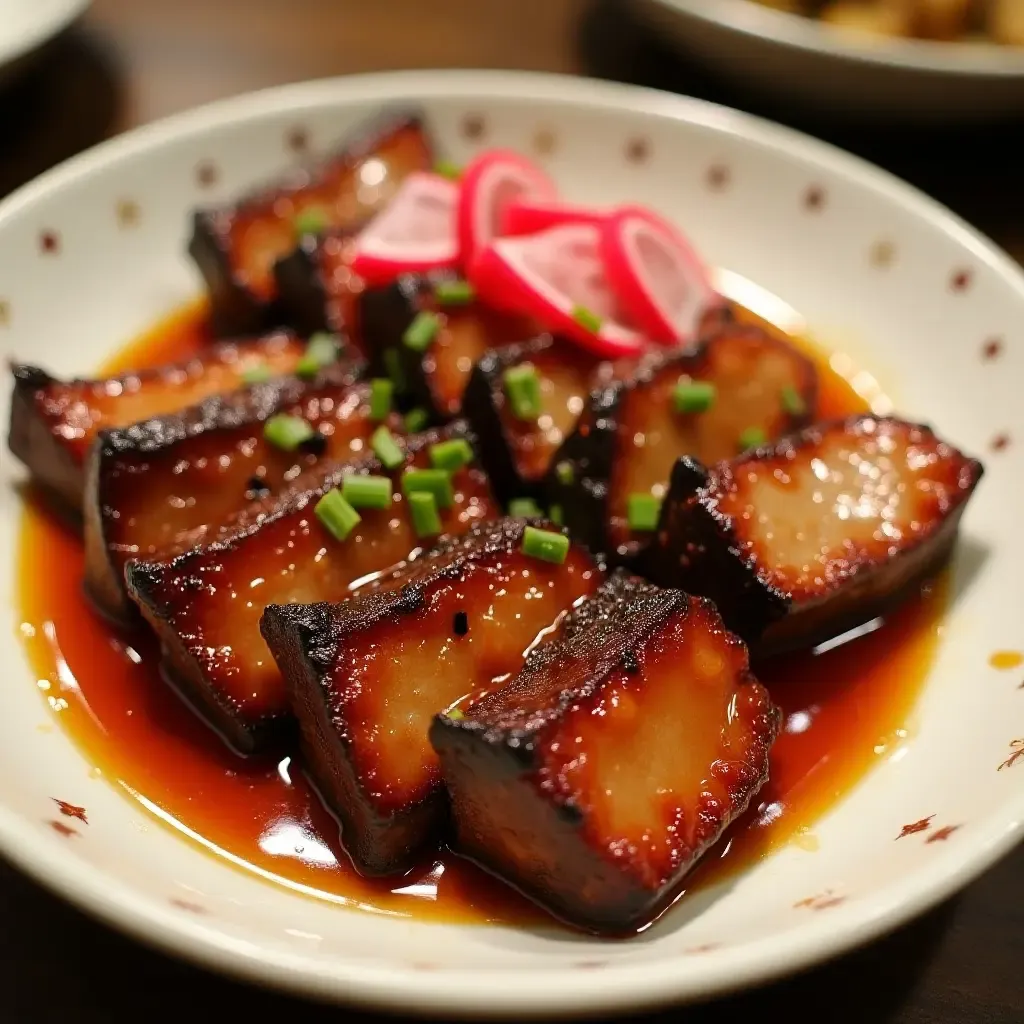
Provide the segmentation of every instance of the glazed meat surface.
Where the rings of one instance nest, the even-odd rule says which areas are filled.
[[[749,674],[747,648],[725,628],[711,602],[616,574],[578,613],[580,622],[568,624],[563,637],[532,652],[518,675],[499,691],[470,706],[462,719],[439,714],[429,730],[450,795],[457,851],[513,885],[560,919],[591,932],[625,934],[647,923],[670,903],[684,876],[768,779],[768,751],[779,729],[780,717],[766,690]]]
[[[525,520],[503,520],[481,526],[390,579],[384,589],[333,606],[269,606],[264,615],[262,630],[281,668],[300,727],[307,761],[318,787],[342,823],[342,841],[358,870],[373,875],[402,872],[440,837],[445,823],[446,797],[427,732],[433,715],[499,685],[521,666],[525,652],[556,626],[561,615],[599,585],[603,572],[581,549],[571,548],[563,564],[544,562],[521,550]]]
[[[124,590],[123,568],[128,559],[163,559],[197,543],[251,502],[275,494],[322,458],[342,462],[368,454],[371,434],[382,424],[371,416],[369,383],[355,384],[355,373],[332,367],[331,381],[304,382],[293,378],[214,398],[174,416],[156,418],[134,426],[101,432],[88,460],[84,511],[87,591],[103,612],[114,619],[129,618],[134,609]],[[274,414],[301,417],[317,434],[294,450],[281,449],[264,437],[265,424]],[[401,418],[391,413],[385,423],[394,433],[401,433]]]
[[[294,250],[301,236],[303,219],[316,218],[318,234],[322,231],[354,232],[389,202],[401,182],[410,172],[433,167],[432,149],[418,113],[390,112],[359,128],[342,150],[248,196],[232,207],[196,211],[190,250],[209,288],[215,327],[224,334],[261,329],[272,317],[275,295],[274,264]]]
[[[714,599],[727,623],[762,654],[819,643],[882,613],[913,591],[922,579],[939,568],[951,551],[962,513],[982,474],[982,466],[936,436],[929,428],[894,419],[865,415],[814,427],[709,470],[685,459],[676,466],[648,569],[651,576]]]
[[[266,605],[342,600],[357,583],[402,561],[430,542],[418,539],[410,523],[399,483],[404,466],[391,473],[395,486],[390,510],[362,511],[362,520],[343,543],[333,539],[313,513],[318,500],[351,472],[378,474],[385,472],[374,458],[345,463],[325,463],[293,482],[284,494],[273,495],[243,512],[207,545],[163,562],[130,562],[125,572],[129,593],[160,638],[165,673],[235,748],[248,753],[274,740],[289,717],[282,678],[259,633],[259,619]],[[462,533],[478,521],[499,514],[483,473],[472,463],[453,475],[454,502],[440,514],[444,533]],[[440,440],[470,436],[459,423],[446,430],[397,440],[407,449],[406,466],[429,467],[429,447]]]
[[[229,392],[243,386],[245,373],[261,365],[274,375],[290,375],[305,351],[305,342],[290,333],[280,332],[266,337],[212,346],[186,361],[103,379],[60,381],[38,368],[20,364],[13,367],[14,385],[9,440],[11,451],[26,465],[33,477],[77,511],[81,506],[86,455],[98,431],[142,421],[182,410],[212,395]]]
[[[757,327],[727,323],[692,352],[646,359],[634,372],[593,393],[590,404],[574,434],[567,439],[555,461],[563,475],[553,474],[548,485],[555,503],[561,506],[566,524],[589,545],[620,560],[630,561],[651,541],[653,530],[631,528],[628,513],[631,495],[650,495],[660,502],[665,496],[674,461],[687,454],[707,464],[736,456],[748,437],[771,441],[808,423],[816,400],[816,374],[812,363],[794,348]],[[694,384],[713,388],[704,408],[690,412],[677,406],[677,392]]]

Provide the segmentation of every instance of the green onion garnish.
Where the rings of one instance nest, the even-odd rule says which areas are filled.
[[[505,389],[514,417],[523,420],[536,420],[541,413],[541,402],[540,379],[534,366],[528,362],[510,367],[504,371],[503,377]]]
[[[798,390],[792,386],[785,386],[781,392],[781,403],[784,410],[791,416],[800,416],[806,413],[807,409],[806,403]]]
[[[422,311],[416,315],[405,331],[402,337],[403,344],[414,351],[422,353],[427,349],[436,336],[440,328],[440,320],[436,313]]]
[[[387,378],[376,378],[371,381],[370,406],[370,419],[376,421],[384,420],[391,411],[394,386],[393,381]]]
[[[562,534],[527,526],[523,532],[522,549],[526,555],[557,564],[561,564],[565,561],[570,545],[569,538]]]
[[[627,519],[630,529],[638,531],[651,531],[656,529],[662,503],[661,499],[650,493],[631,493],[627,499]]]
[[[319,520],[337,540],[344,541],[361,519],[359,515],[349,502],[344,498],[339,490],[334,488],[318,500],[314,509],[315,514]]]
[[[414,530],[418,537],[436,536],[441,533],[442,527],[437,505],[434,494],[427,490],[409,492],[408,497],[409,508]]]
[[[432,445],[429,450],[430,464],[436,469],[442,469],[452,474],[474,460],[474,454],[472,448],[464,438],[457,438]]]
[[[262,383],[271,379],[271,374],[268,364],[260,362],[250,367],[242,373],[241,379],[245,385],[252,385]]]
[[[599,332],[603,322],[601,317],[591,310],[585,307],[577,305],[573,309],[571,315],[574,321],[575,321],[586,330],[595,334]]]
[[[434,296],[441,305],[465,305],[471,303],[476,297],[475,289],[468,281],[461,279],[439,281],[434,288]]]
[[[349,474],[342,479],[341,495],[353,508],[382,509],[389,507],[392,496],[392,483],[390,477],[369,475]]]
[[[325,332],[319,332],[311,336],[304,353],[296,367],[296,372],[299,376],[308,377],[313,377],[323,368],[332,364],[337,360],[339,351],[338,340],[336,336]]]
[[[376,429],[371,437],[371,447],[377,457],[384,467],[388,469],[394,469],[404,463],[405,455],[387,426],[382,425]]]
[[[456,721],[465,720],[465,715],[459,708],[452,708],[447,711],[446,716],[451,720]]]
[[[285,451],[294,451],[302,444],[315,436],[316,431],[307,421],[300,417],[283,414],[276,414],[266,421],[263,432],[266,440],[275,447]]]
[[[427,492],[432,494],[439,508],[447,508],[452,505],[454,498],[453,490],[450,476],[446,471],[438,469],[407,469],[402,476],[402,490],[407,497],[416,492]]]
[[[397,350],[392,348],[385,350],[382,357],[388,377],[392,380],[396,392],[401,393],[405,391],[406,387],[406,383],[404,369],[400,356]]]
[[[404,418],[404,426],[407,433],[416,433],[422,430],[427,424],[429,420],[429,415],[425,409],[418,407],[409,411]]]
[[[692,414],[705,412],[713,406],[718,391],[712,382],[681,380],[676,386],[673,392],[674,407],[676,412],[686,414]]]
[[[758,447],[766,443],[767,437],[763,429],[755,426],[745,429],[741,434],[738,440],[738,447],[741,452]]]
[[[567,460],[558,462],[555,468],[557,480],[564,485],[568,485],[572,483],[574,478],[574,472],[572,463]]]
[[[562,506],[558,504],[554,504],[550,506],[548,513],[548,518],[555,524],[560,526],[563,525],[563,515]]]
[[[452,161],[444,159],[437,161],[434,166],[435,173],[450,180],[457,181],[461,177],[462,171],[460,167]]]
[[[308,207],[296,215],[293,220],[293,226],[297,236],[312,235],[320,234],[327,228],[329,220],[328,212],[321,207]]]
[[[533,499],[528,497],[512,498],[508,505],[508,513],[511,517],[520,518],[540,518],[543,514],[541,509]]]

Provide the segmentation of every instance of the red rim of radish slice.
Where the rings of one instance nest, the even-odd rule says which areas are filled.
[[[557,199],[557,187],[542,170],[515,152],[503,150],[490,150],[480,154],[465,167],[462,176],[457,218],[460,261],[467,268],[482,250],[486,248],[502,229],[504,210],[509,203],[519,198],[530,198],[554,203]]]
[[[602,225],[608,218],[608,212],[570,204],[527,198],[522,198],[510,202],[504,210],[501,219],[501,234],[507,236],[517,236],[537,233],[568,223],[585,223],[597,226]]]
[[[681,232],[663,218],[643,207],[622,207],[608,217],[601,230],[601,251],[609,277],[627,314],[654,340],[666,344],[686,343],[693,338],[698,329],[702,312],[718,299],[706,267],[694,248]]]
[[[528,236],[496,238],[471,264],[469,277],[483,302],[529,315],[549,329],[602,356],[618,357],[636,354],[645,346],[646,338],[622,320],[616,296],[608,281],[600,253],[600,230],[592,224],[573,223]]]
[[[371,284],[391,280],[407,272],[423,272],[454,267],[458,261],[458,243],[456,229],[457,208],[460,191],[457,184],[442,176],[425,172],[413,172],[404,179],[392,199],[355,238],[352,269]]]

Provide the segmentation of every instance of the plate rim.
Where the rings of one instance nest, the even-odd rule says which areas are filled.
[[[959,77],[1012,79],[1024,77],[1024,49],[992,43],[948,42],[933,40],[874,37],[862,43],[850,35],[829,29],[811,18],[765,6],[751,0],[641,0],[717,27],[727,29],[751,39],[758,39],[813,54],[876,67]]]
[[[0,70],[4,70],[37,49],[50,39],[56,36],[81,16],[91,4],[91,0],[63,0],[63,4],[53,9],[51,17],[41,18],[30,25],[26,32],[5,41],[0,35]]]
[[[699,971],[688,972],[662,957],[646,963],[609,963],[598,970],[474,970],[471,975],[455,969],[415,970],[406,963],[388,965],[339,960],[325,966],[301,954],[267,950],[183,914],[121,883],[115,875],[76,856],[71,848],[39,831],[29,820],[0,807],[0,851],[37,882],[100,919],[146,943],[210,969],[316,999],[386,1008],[421,1015],[502,1016],[554,1014],[572,1016],[706,999],[762,983],[828,960],[879,936],[931,908],[970,882],[1012,849],[1024,834],[1024,791],[972,824],[973,841],[943,851],[910,877],[872,892],[871,900],[835,907],[828,919],[695,958]],[[713,103],[642,87],[557,74],[486,70],[423,70],[387,72],[322,79],[263,89],[181,112],[111,139],[51,169],[0,202],[0,236],[9,219],[67,186],[137,156],[231,123],[327,105],[471,96],[479,103],[506,99],[524,103],[567,102],[597,110],[638,111],[743,137],[746,143],[794,154],[806,163],[885,195],[951,236],[1024,298],[1024,270],[993,242],[935,200],[870,162],[790,128]]]

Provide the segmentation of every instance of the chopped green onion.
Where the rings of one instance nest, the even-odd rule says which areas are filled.
[[[404,418],[404,426],[407,433],[416,433],[422,430],[427,424],[429,420],[429,415],[425,409],[418,407],[409,411]]]
[[[652,531],[656,529],[662,503],[661,499],[650,493],[631,493],[627,499],[627,521],[630,529],[640,531]]]
[[[242,373],[241,378],[244,384],[251,385],[262,383],[271,379],[271,373],[268,365],[261,362],[250,367]]]
[[[571,315],[574,321],[588,331],[595,334],[599,332],[603,322],[601,317],[591,310],[583,306],[576,305],[573,309]]]
[[[800,392],[794,387],[788,385],[781,390],[781,403],[784,410],[791,416],[800,416],[806,413],[807,409],[806,404]]]
[[[450,475],[442,469],[407,469],[402,476],[402,486],[403,492],[407,497],[411,494],[417,492],[427,492],[432,494],[439,508],[448,508],[453,504],[454,496]]]
[[[370,408],[370,419],[376,421],[384,420],[391,411],[394,386],[393,381],[387,378],[376,378],[371,381]]]
[[[315,514],[319,520],[337,540],[344,541],[361,519],[358,513],[336,487],[319,499],[314,509]]]
[[[763,429],[755,426],[745,429],[741,434],[738,440],[738,447],[741,452],[758,447],[766,443],[767,437]]]
[[[520,518],[540,518],[543,514],[541,509],[533,499],[528,497],[513,498],[509,503],[508,508],[508,513],[511,517]]]
[[[465,720],[465,715],[459,708],[451,708],[446,712],[446,716],[451,720],[456,721]]]
[[[419,537],[435,536],[442,532],[442,526],[436,501],[433,493],[425,491],[412,491],[408,496],[409,509],[415,533]]]
[[[701,381],[680,380],[673,392],[674,407],[676,412],[686,414],[692,414],[705,412],[711,408],[717,396],[717,389],[713,383]]]
[[[476,299],[476,291],[468,281],[461,279],[439,281],[434,288],[434,294],[437,301],[443,305],[467,305]]]
[[[562,564],[567,556],[570,544],[568,537],[562,534],[527,526],[523,532],[522,549],[526,555],[557,564]]]
[[[302,444],[310,440],[316,435],[316,431],[307,421],[300,417],[283,414],[276,414],[268,419],[264,426],[264,437],[272,445],[285,451],[294,451]]]
[[[461,177],[462,171],[460,167],[452,161],[444,159],[436,161],[434,168],[435,173],[450,180],[457,181]]]
[[[392,381],[395,387],[396,392],[401,393],[405,391],[406,387],[406,382],[404,370],[400,355],[396,349],[391,348],[385,350],[383,354],[383,362],[388,376]]]
[[[519,420],[536,420],[541,413],[541,402],[540,379],[534,366],[528,362],[505,369],[503,376],[504,384],[513,415]]]
[[[329,213],[321,207],[309,207],[296,214],[293,220],[293,226],[297,236],[312,235],[320,234],[327,228],[329,220]]]
[[[436,336],[440,328],[441,322],[437,314],[425,311],[420,311],[406,329],[402,337],[403,344],[414,351],[422,353],[427,349]]]
[[[313,377],[323,368],[332,364],[337,360],[339,352],[338,340],[336,336],[325,332],[318,332],[311,337],[304,353],[296,367],[296,373],[303,377]]]
[[[572,463],[567,460],[562,460],[555,466],[556,476],[559,482],[564,485],[568,485],[572,483],[574,478],[574,471]]]
[[[371,447],[377,457],[384,467],[388,469],[395,469],[404,462],[405,455],[387,426],[382,425],[376,429],[371,437]]]
[[[368,475],[350,474],[343,477],[341,491],[342,497],[351,504],[352,508],[384,509],[390,506],[392,495],[392,483],[390,477]]]
[[[558,504],[555,504],[549,507],[548,517],[553,523],[560,526],[563,525],[563,513],[562,506]]]
[[[436,469],[442,469],[452,474],[474,460],[474,454],[472,448],[464,438],[457,438],[432,445],[429,450],[431,465]]]

